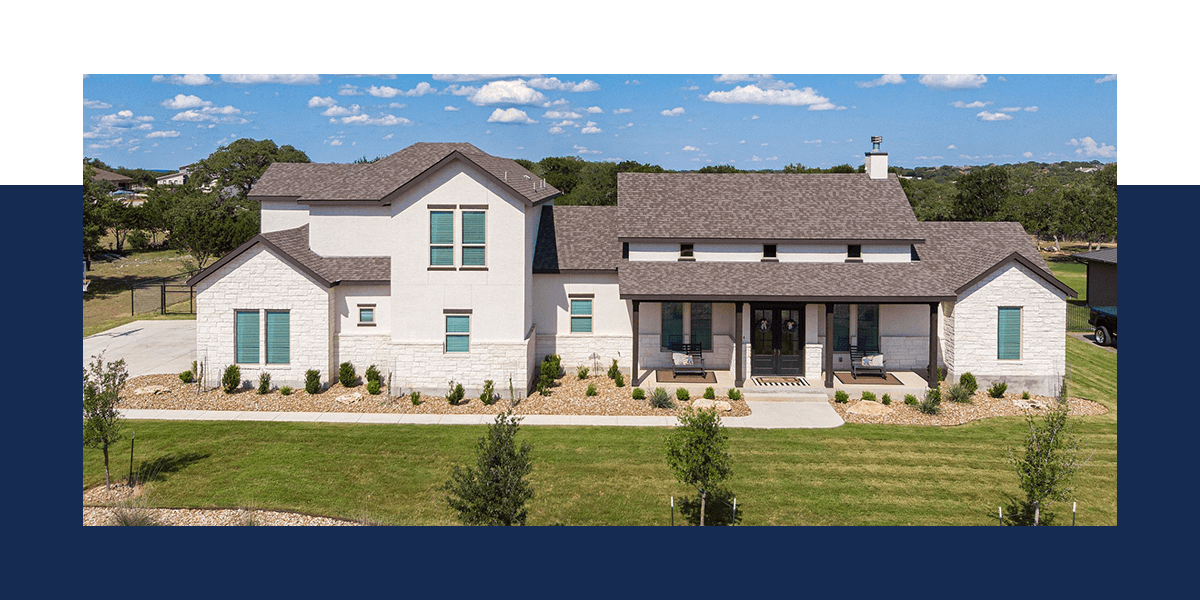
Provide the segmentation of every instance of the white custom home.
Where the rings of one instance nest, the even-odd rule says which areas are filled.
[[[1053,277],[1019,223],[918,223],[883,152],[868,152],[866,174],[619,174],[617,207],[552,206],[559,193],[512,160],[490,156],[472,145],[419,143],[371,164],[272,164],[249,194],[262,203],[262,233],[189,280],[197,289],[197,351],[213,384],[226,365],[238,364],[246,380],[268,371],[276,383],[299,385],[310,368],[332,381],[341,362],[353,362],[360,373],[372,363],[387,375],[392,389],[442,395],[452,379],[476,394],[488,378],[523,395],[537,374],[537,361],[554,352],[565,366],[618,363],[639,385],[655,385],[655,369],[669,369],[678,343],[700,343],[707,368],[727,371],[735,386],[762,375],[800,375],[816,386],[834,387],[834,371],[849,371],[849,347],[884,355],[889,371],[913,371],[930,378],[929,364],[943,365],[951,378],[969,370],[983,384],[1001,380],[1034,393],[1055,393],[1065,369],[1065,298],[1075,292]]]

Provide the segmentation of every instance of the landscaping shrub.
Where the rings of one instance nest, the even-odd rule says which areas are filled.
[[[645,392],[642,388],[638,387],[634,387],[631,392],[631,398],[638,400],[642,400],[646,398]]]
[[[847,392],[843,390],[837,390],[835,393],[835,401],[839,403],[848,403],[849,396]]]
[[[703,397],[706,399],[715,399],[715,391],[713,387],[707,387],[704,392]]]
[[[539,380],[536,387],[538,392],[545,396],[550,394],[549,390],[557,376],[557,369],[554,363],[548,357],[541,363]]]
[[[229,365],[225,370],[222,380],[223,389],[227,393],[232,393],[241,385],[240,372],[240,367],[237,365]]]
[[[959,385],[966,389],[968,394],[972,395],[978,390],[978,385],[975,377],[969,372],[964,372],[959,379]]]
[[[550,354],[544,359],[552,365],[553,377],[556,380],[563,372],[561,368],[561,357],[556,354]]]
[[[150,238],[144,231],[138,230],[132,230],[127,235],[126,241],[132,250],[144,250],[150,247]]]
[[[891,399],[890,395],[885,393],[882,397],[880,402],[884,405],[890,405],[892,400]]]
[[[414,391],[409,395],[411,403],[415,406],[419,405],[421,402],[421,393],[418,391]]]
[[[919,402],[916,396],[912,394],[906,394],[903,402],[907,405],[917,405]]]
[[[369,394],[374,395],[378,395],[381,391],[381,383],[379,379],[370,379],[367,383],[366,388]]]
[[[742,396],[741,392],[735,388],[730,388],[727,393],[727,396],[730,400],[735,401],[741,400]]]
[[[649,402],[652,407],[659,408],[674,408],[674,402],[666,391],[662,388],[655,388],[649,399]]]
[[[1007,389],[1007,384],[1004,382],[995,382],[988,390],[988,394],[993,398],[1002,398],[1004,394]]]
[[[864,391],[861,395],[861,400],[866,401],[877,401],[877,396],[872,392],[868,391]]]
[[[293,391],[291,387],[289,386],[284,386],[279,389],[281,395],[286,396],[290,395]]]
[[[938,381],[939,383],[945,380],[946,372],[945,367],[937,367],[938,375]]]
[[[615,379],[620,373],[617,360],[613,359],[612,363],[608,370],[607,374],[610,379]]]
[[[579,366],[577,369],[577,373],[578,379],[582,380],[587,378],[589,373],[589,368],[584,366]]]
[[[1030,399],[1030,394],[1028,391],[1024,391],[1023,390],[1021,398],[1026,400]]]
[[[352,387],[357,384],[357,380],[358,378],[352,363],[348,362],[343,362],[339,367],[338,378],[340,383],[345,387]]]
[[[595,384],[589,384],[585,392],[586,396],[592,397],[597,395],[597,390]]]
[[[688,401],[690,397],[689,392],[684,388],[677,388],[676,393],[676,397],[681,401]]]
[[[257,393],[261,395],[266,394],[270,392],[270,374],[265,372],[260,374],[259,380],[259,384],[257,389]]]
[[[966,387],[960,384],[953,384],[948,387],[946,391],[947,396],[950,401],[958,403],[971,403],[971,396]]]
[[[625,379],[622,373],[618,372],[614,379],[614,383],[617,388],[624,387],[625,383]]]
[[[182,382],[186,384],[191,384],[194,380],[194,376],[193,371],[184,371],[179,374],[179,377]]]
[[[446,397],[449,404],[456,405],[465,397],[465,391],[462,385],[450,380],[449,387]]]
[[[480,401],[486,405],[490,405],[494,403],[499,399],[499,395],[494,392],[494,380],[485,380],[483,387],[483,390],[480,396]]]
[[[320,378],[320,374],[319,370],[311,369],[306,371],[305,380],[305,389],[308,394],[317,394],[320,390],[321,385]]]
[[[940,388],[932,388],[927,391],[924,399],[917,404],[918,409],[924,414],[935,415],[940,413],[941,393]]]
[[[372,381],[377,381],[382,383],[382,378],[381,374],[378,370],[374,364],[368,367],[365,373],[365,378],[368,383]]]

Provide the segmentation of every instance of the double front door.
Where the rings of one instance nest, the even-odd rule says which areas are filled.
[[[803,347],[804,337],[804,322],[803,305],[752,305],[752,319],[750,324],[752,331],[752,374],[756,376],[767,375],[804,375]]]

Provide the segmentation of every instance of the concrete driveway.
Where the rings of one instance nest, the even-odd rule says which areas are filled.
[[[144,320],[130,323],[83,339],[83,362],[85,369],[102,350],[105,363],[124,358],[130,377],[152,374],[180,373],[191,368],[191,363],[195,360],[196,338],[196,320]]]

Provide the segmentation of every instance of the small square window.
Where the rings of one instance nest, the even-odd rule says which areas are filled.
[[[777,258],[777,244],[763,244],[763,258]]]
[[[848,258],[854,259],[862,257],[862,250],[861,245],[857,244],[848,245],[847,254]]]
[[[680,258],[694,258],[694,244],[680,244]]]
[[[374,323],[374,307],[359,307],[359,323]]]

